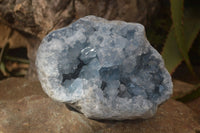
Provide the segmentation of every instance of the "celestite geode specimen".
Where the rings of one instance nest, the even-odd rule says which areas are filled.
[[[148,118],[153,116],[156,112],[157,106],[169,98],[172,93],[172,83],[171,78],[165,67],[161,56],[149,43],[145,35],[145,29],[141,24],[135,23],[128,23],[121,21],[109,21],[99,17],[91,16],[87,16],[78,20],[67,27],[53,31],[44,38],[37,52],[36,65],[39,79],[44,90],[50,97],[57,101],[63,102],[71,106],[82,113],[89,118],[98,119],[108,119],[117,120],[141,118]]]

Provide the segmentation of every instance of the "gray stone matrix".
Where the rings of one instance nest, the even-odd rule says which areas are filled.
[[[170,75],[164,66],[164,63],[161,56],[149,43],[145,35],[145,29],[141,24],[135,23],[128,23],[121,21],[109,21],[99,17],[91,16],[87,16],[78,20],[67,27],[53,31],[44,38],[37,52],[36,65],[39,78],[43,89],[49,96],[55,100],[66,103],[82,113],[86,116],[93,119],[108,119],[117,120],[141,118],[148,118],[153,116],[156,112],[157,106],[167,100],[172,93],[172,83]]]

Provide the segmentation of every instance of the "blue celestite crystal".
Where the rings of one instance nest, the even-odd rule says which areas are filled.
[[[67,27],[53,31],[44,38],[37,52],[36,65],[39,79],[44,90],[49,96],[55,100],[66,103],[81,112],[87,117],[95,119],[110,119],[117,120],[141,118],[148,118],[153,116],[157,110],[157,106],[169,98],[172,93],[172,83],[171,78],[164,65],[161,55],[151,46],[146,38],[144,28],[141,24],[135,23],[128,23],[121,21],[109,21],[99,17],[91,16],[87,16],[78,20]]]

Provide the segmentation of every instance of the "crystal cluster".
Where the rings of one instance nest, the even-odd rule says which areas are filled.
[[[89,118],[96,119],[104,119],[117,120],[141,118],[148,118],[153,116],[156,112],[157,106],[169,98],[172,93],[172,83],[170,75],[164,66],[164,63],[161,56],[150,44],[146,38],[144,28],[141,24],[135,23],[129,23],[121,21],[109,21],[99,17],[91,16],[87,16],[78,20],[67,27],[53,31],[44,38],[37,52],[36,65],[38,74],[42,87],[47,94],[56,101],[64,102],[82,113]]]

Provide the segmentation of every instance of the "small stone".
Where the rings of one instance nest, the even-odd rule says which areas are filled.
[[[161,56],[150,44],[146,38],[144,28],[141,24],[135,23],[128,23],[121,21],[109,21],[99,17],[91,16],[87,16],[78,20],[67,27],[49,33],[43,40],[37,52],[36,65],[39,78],[43,89],[50,97],[57,101],[63,102],[71,106],[77,110],[83,113],[86,117],[94,119],[104,119],[117,120],[143,118],[151,118],[156,112],[158,104],[159,105],[168,99],[172,93],[172,83],[170,75],[164,66],[164,62]]]

